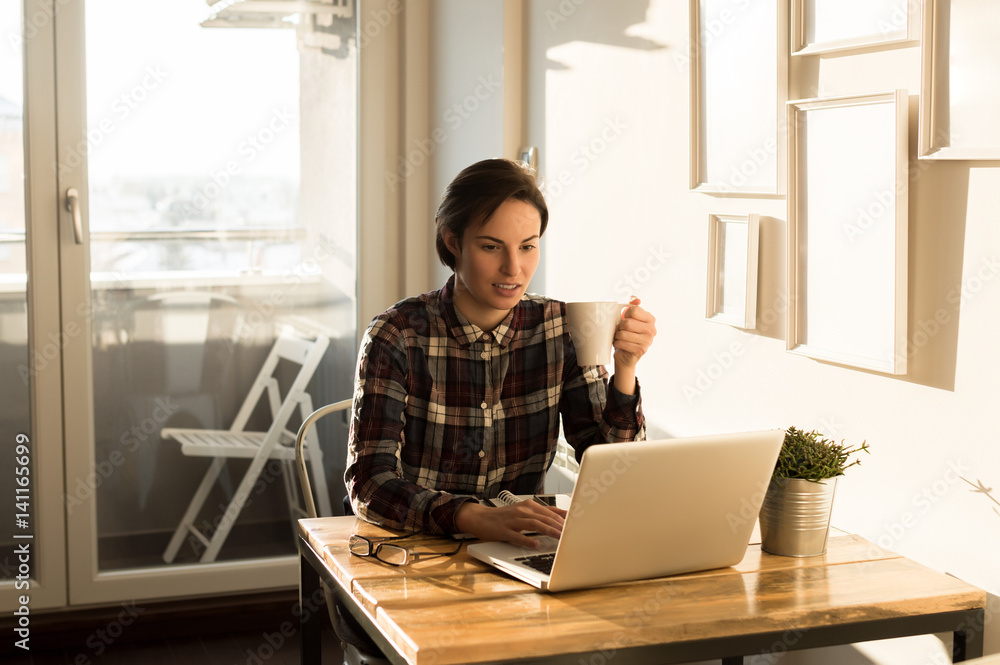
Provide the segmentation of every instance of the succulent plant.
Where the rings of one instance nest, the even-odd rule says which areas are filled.
[[[850,447],[842,443],[837,443],[824,437],[816,431],[806,432],[790,426],[785,432],[784,441],[776,463],[773,475],[774,479],[789,478],[805,479],[816,482],[843,475],[847,468],[861,463],[856,454],[862,452],[869,453],[869,447],[866,441],[858,446]]]

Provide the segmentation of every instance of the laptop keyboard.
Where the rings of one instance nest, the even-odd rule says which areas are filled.
[[[555,556],[555,552],[549,553],[519,557],[518,556],[515,560],[545,574],[550,574]]]

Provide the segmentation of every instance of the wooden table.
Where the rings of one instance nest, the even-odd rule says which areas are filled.
[[[826,555],[807,558],[789,558],[762,553],[758,545],[751,545],[740,565],[728,568],[578,591],[541,593],[461,553],[451,557],[421,561],[401,569],[349,554],[346,542],[352,533],[375,537],[394,534],[350,516],[301,520],[298,525],[301,560],[301,596],[304,605],[324,579],[394,664],[429,665],[516,662],[567,665],[614,663],[678,663],[719,658],[727,665],[743,663],[743,656],[930,633],[953,632],[955,662],[982,655],[985,592],[946,574],[928,568],[853,535],[831,537]],[[320,663],[319,638],[324,616],[313,612],[302,614],[302,663]],[[406,541],[411,549],[445,549],[454,542],[423,535]]]

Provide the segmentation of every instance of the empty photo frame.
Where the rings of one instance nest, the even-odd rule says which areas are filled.
[[[821,360],[897,375],[906,373],[907,305],[907,115],[908,101],[905,89],[889,93],[788,102],[788,189],[787,276],[789,307],[786,319],[786,344],[789,351]]]
[[[781,195],[784,188],[784,139],[780,130],[787,85],[787,49],[783,35],[787,34],[787,15],[780,0],[690,0],[690,138],[690,189],[716,195]]]
[[[731,325],[750,330],[756,328],[756,316],[759,220],[757,214],[711,214],[709,218],[709,244],[706,317],[712,321]]]
[[[875,46],[899,44],[918,40],[919,4],[914,0],[791,0],[791,51],[793,55],[800,55],[841,52]]]
[[[1000,3],[993,0],[924,0],[921,57],[921,93],[919,103],[918,153],[921,158],[946,159],[1000,159],[1000,124],[995,120],[1000,112],[1000,42],[996,34],[1000,23]]]

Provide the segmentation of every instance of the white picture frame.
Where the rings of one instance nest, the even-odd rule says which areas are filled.
[[[919,3],[914,0],[791,0],[790,17],[791,38],[790,49],[793,56],[843,52],[879,46],[890,46],[916,42],[919,38]]]
[[[921,92],[919,104],[918,156],[923,159],[1000,160],[1000,125],[996,121],[1000,107],[1000,43],[995,31],[1000,22],[1000,4],[991,0],[924,0],[921,54]]]
[[[718,213],[709,215],[709,244],[706,318],[711,321],[730,325],[751,331],[756,328],[757,278],[758,272],[759,217],[757,213],[744,214],[730,214]]]
[[[788,214],[786,267],[789,305],[786,317],[786,350],[824,361],[896,375],[906,374],[907,312],[907,272],[908,98],[905,89],[885,93],[788,102]]]
[[[781,124],[786,100],[788,57],[783,35],[787,34],[787,13],[781,0],[689,0],[690,104],[690,190],[712,195],[753,196],[781,196],[784,192],[784,139]]]

